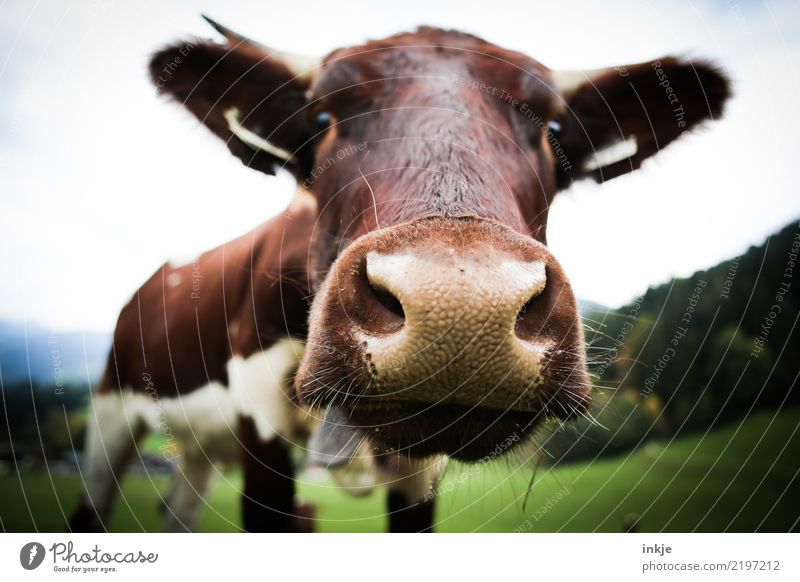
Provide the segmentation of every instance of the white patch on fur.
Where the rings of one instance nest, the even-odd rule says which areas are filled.
[[[294,340],[287,339],[279,341],[269,349],[246,358],[234,357],[228,364],[231,387],[227,388],[218,382],[213,382],[180,397],[159,397],[156,391],[134,392],[130,389],[93,396],[93,417],[90,421],[86,457],[91,468],[110,464],[104,459],[109,458],[112,466],[133,442],[132,428],[141,423],[150,431],[160,432],[169,438],[173,434],[183,450],[201,451],[210,458],[225,458],[232,452],[237,428],[237,414],[253,418],[261,438],[266,440],[278,433],[287,433],[293,420],[292,409],[294,405],[284,391],[285,381],[302,356],[304,343]],[[107,471],[101,471],[95,476],[98,483],[89,490],[105,490],[109,487]]]
[[[296,407],[285,390],[285,380],[297,366],[304,351],[304,342],[288,338],[279,341],[265,351],[254,354],[246,358],[235,356],[228,363],[228,370],[230,389],[235,409],[240,414],[252,418],[259,436],[263,440],[268,440],[276,434],[289,434],[293,417],[292,411]]]
[[[179,285],[182,280],[182,276],[176,272],[172,272],[174,273],[169,274],[166,279],[167,285],[171,287],[175,287]]]
[[[98,422],[90,424],[90,434],[87,447],[90,466],[96,465],[95,459],[104,460],[103,448],[110,451],[116,451],[132,441],[131,427],[141,423],[151,432],[159,432],[169,440],[174,437],[181,450],[191,449],[205,452],[209,457],[224,458],[234,450],[232,446],[223,446],[226,442],[235,446],[236,412],[230,392],[222,384],[214,382],[180,397],[162,398],[155,392],[134,392],[130,389],[111,393],[94,395],[94,415]]]
[[[219,439],[232,439],[237,429],[236,420],[236,413],[229,390],[219,383],[213,382],[178,398],[166,398],[159,401],[160,406],[153,401],[147,412],[148,425],[155,430],[165,429],[171,430],[180,441],[183,447],[190,447],[206,451],[209,455],[220,446]],[[166,422],[166,426],[162,426],[161,422]]]

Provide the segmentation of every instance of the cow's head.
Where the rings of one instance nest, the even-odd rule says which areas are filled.
[[[730,90],[727,79],[709,64],[673,58],[589,72],[555,72],[527,56],[500,48],[471,35],[429,28],[335,51],[320,61],[302,59],[253,43],[217,25],[228,43],[196,42],[174,44],[155,55],[151,64],[153,82],[199,117],[246,165],[268,173],[284,167],[316,198],[319,220],[312,234],[311,277],[317,289],[309,322],[308,348],[296,378],[296,389],[307,402],[344,409],[349,423],[368,432],[377,448],[421,455],[443,452],[465,459],[479,458],[503,443],[518,443],[545,419],[582,415],[590,400],[580,316],[567,277],[545,244],[548,208],[556,192],[585,177],[602,181],[636,169],[647,158],[704,120],[719,117]]]

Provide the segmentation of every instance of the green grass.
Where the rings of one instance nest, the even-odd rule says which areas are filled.
[[[522,503],[530,475],[530,468],[515,469],[502,462],[484,466],[450,465],[437,499],[437,531],[512,531],[521,527],[527,531],[622,531],[626,515],[635,514],[639,519],[639,531],[785,531],[798,528],[800,480],[796,478],[800,465],[800,409],[777,414],[761,413],[742,423],[713,431],[707,435],[686,437],[670,443],[652,442],[631,454],[539,472],[523,512]],[[80,476],[37,473],[0,475],[0,518],[6,531],[64,531],[64,514],[70,513],[81,488]],[[351,498],[328,481],[314,482],[301,476],[299,495],[316,506],[320,531],[383,531],[386,525],[383,490],[361,499]],[[110,525],[113,531],[158,531],[159,523],[158,503],[167,486],[166,479],[130,474],[124,480],[122,501],[118,503]],[[233,472],[218,476],[201,519],[201,531],[239,531],[240,474]]]

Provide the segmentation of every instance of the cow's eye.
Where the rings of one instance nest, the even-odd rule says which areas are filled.
[[[321,133],[327,130],[332,124],[332,117],[330,113],[326,111],[320,111],[314,114],[313,121],[314,127],[316,132]]]

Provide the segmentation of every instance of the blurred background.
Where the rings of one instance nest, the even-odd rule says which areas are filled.
[[[104,366],[116,315],[131,294],[165,259],[184,261],[251,228],[284,209],[295,187],[289,175],[270,177],[248,170],[188,114],[157,97],[146,76],[148,54],[177,37],[214,37],[201,13],[279,49],[316,54],[427,24],[460,29],[530,55],[552,68],[591,68],[627,64],[673,54],[713,59],[730,73],[736,93],[723,119],[675,144],[634,172],[603,185],[582,182],[557,197],[550,214],[549,241],[581,300],[596,387],[593,422],[550,427],[540,437],[543,454],[538,472],[504,461],[484,466],[451,466],[440,493],[437,517],[439,531],[782,531],[797,530],[800,458],[798,380],[800,276],[800,198],[795,181],[800,123],[795,107],[800,95],[800,6],[793,0],[683,0],[547,2],[402,2],[402,8],[368,1],[222,2],[6,1],[0,4],[0,526],[5,531],[60,531],[81,487],[80,462],[89,390]],[[306,475],[300,493],[318,508],[324,531],[377,531],[384,528],[382,492],[361,500],[348,499],[319,475]],[[129,531],[158,530],[158,506],[168,470],[154,453],[145,466],[133,467],[111,528]],[[212,531],[238,531],[238,473],[229,470],[214,489],[200,527]],[[144,449],[159,450],[154,436]]]

